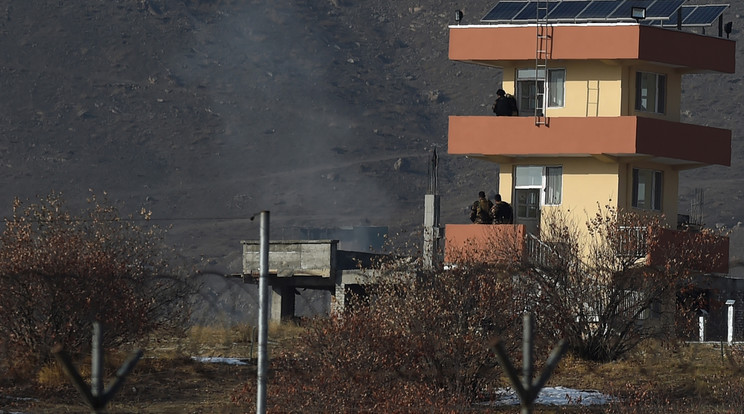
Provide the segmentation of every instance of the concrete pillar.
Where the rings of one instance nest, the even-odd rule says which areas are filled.
[[[271,297],[271,309],[270,320],[277,323],[287,319],[294,317],[295,303],[295,289],[290,286],[278,285],[280,286],[272,286]]]
[[[705,321],[706,317],[705,315],[701,315],[698,322],[699,328],[699,342],[704,342],[705,340]]]
[[[342,315],[344,311],[346,304],[346,285],[343,283],[337,283],[335,286],[334,293],[332,297],[331,308],[331,313],[335,315]]]
[[[728,307],[727,328],[727,341],[730,345],[733,343],[734,325],[734,306],[735,300],[728,300],[725,302]]]
[[[441,230],[439,226],[440,206],[440,196],[432,194],[425,194],[424,219],[424,233],[423,260],[424,268],[431,269],[441,261],[440,254],[441,246],[440,248]]]

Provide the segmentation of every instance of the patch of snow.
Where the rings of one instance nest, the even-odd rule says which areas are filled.
[[[560,406],[569,405],[581,405],[585,406],[592,405],[603,405],[612,401],[612,397],[601,393],[595,390],[580,390],[563,387],[546,387],[541,390],[534,404]],[[516,392],[510,388],[501,389],[496,392],[496,400],[486,404],[499,406],[514,405],[520,405],[520,401]]]
[[[6,395],[2,395],[1,397],[5,399],[17,401],[38,401],[38,399],[31,397],[17,397]]]
[[[198,362],[207,363],[219,363],[233,365],[248,365],[248,363],[243,360],[239,358],[214,357],[213,357],[192,357],[192,359]]]
[[[30,397],[17,397],[6,395],[0,395],[0,398],[8,400],[17,401],[38,401],[38,399]],[[26,414],[26,413],[18,411],[5,411],[1,409],[0,410],[0,414]]]

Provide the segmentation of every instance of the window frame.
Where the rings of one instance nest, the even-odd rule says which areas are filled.
[[[514,190],[519,189],[540,189],[540,207],[547,206],[557,206],[562,204],[563,188],[563,165],[516,165],[514,172]],[[520,183],[520,169],[532,169],[532,174],[524,174],[522,178],[530,177],[530,183]],[[540,168],[540,183],[535,183],[536,174],[534,170]]]
[[[543,115],[546,109],[565,108],[565,98],[566,68],[547,68],[547,76],[537,76],[544,75],[546,69],[522,68],[517,68],[515,76],[515,94],[517,98],[520,115],[528,116],[529,113],[534,113],[535,108],[538,104],[537,95],[539,91],[544,92],[543,98],[548,101],[540,103],[540,114]],[[537,81],[538,77],[545,78],[545,81]]]
[[[662,212],[663,208],[664,178],[663,171],[649,168],[640,168],[634,167],[632,170],[632,194],[631,203],[632,207],[643,210]],[[638,200],[641,194],[643,195],[643,200]],[[643,185],[643,191],[641,191],[641,185]],[[646,189],[647,186],[651,188]]]
[[[546,166],[544,169],[544,205],[549,205],[554,206],[562,204],[563,184],[563,170],[562,166]],[[557,175],[550,175],[551,171],[558,171]],[[551,185],[551,180],[554,183]],[[553,188],[554,186],[558,189]]]
[[[667,74],[644,71],[636,71],[635,100],[635,111],[659,114],[666,114],[667,94]],[[650,104],[653,104],[653,108],[649,108]],[[653,87],[653,92],[648,90]],[[648,102],[651,98],[653,102]],[[652,80],[652,84],[648,83]]]

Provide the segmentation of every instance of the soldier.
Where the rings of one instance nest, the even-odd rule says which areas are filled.
[[[512,95],[508,94],[507,95],[503,89],[498,89],[496,93],[497,98],[492,106],[493,112],[498,116],[518,116],[518,108],[516,100]]]
[[[493,220],[493,224],[513,224],[513,212],[512,208],[508,202],[502,201],[500,194],[495,194],[495,202],[491,209],[491,213]]]
[[[471,222],[478,224],[491,224],[492,222],[491,212],[493,205],[491,201],[487,199],[484,191],[479,191],[479,199],[475,201],[471,207],[471,211],[470,216]]]

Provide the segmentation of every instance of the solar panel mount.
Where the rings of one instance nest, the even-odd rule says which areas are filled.
[[[639,22],[640,24],[655,25],[666,27],[676,26],[681,15],[683,27],[700,26],[709,26],[719,18],[728,6],[723,4],[701,5],[684,5],[685,0],[548,0],[547,17],[544,7],[538,7],[538,3],[544,5],[546,1],[526,0],[501,0],[480,20],[484,23],[511,24],[526,24],[535,23],[539,20],[546,19],[552,23],[624,22]],[[632,7],[642,7],[646,9],[646,19],[639,21],[630,16]]]

